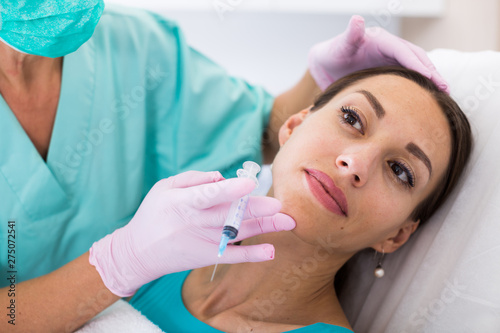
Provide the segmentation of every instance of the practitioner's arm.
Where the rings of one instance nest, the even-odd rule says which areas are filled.
[[[0,322],[0,332],[72,332],[120,298],[109,291],[104,284],[95,267],[89,264],[89,254],[88,252],[64,266],[46,275],[17,284],[15,288],[15,298],[8,297],[9,287],[0,289],[0,301],[3,316]],[[8,322],[13,319],[4,314],[9,311],[7,307],[11,304],[11,299],[15,299],[15,326]]]

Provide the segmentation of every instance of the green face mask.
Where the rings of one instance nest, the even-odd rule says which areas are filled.
[[[0,39],[15,49],[25,53],[53,58],[63,56],[75,51],[91,37],[103,11],[104,7],[103,0],[62,1],[58,0],[0,0]]]

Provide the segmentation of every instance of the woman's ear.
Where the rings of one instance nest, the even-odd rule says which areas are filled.
[[[308,115],[310,113],[310,109],[308,108],[290,116],[280,128],[278,135],[280,147],[289,139],[291,135],[295,128],[301,124]]]
[[[372,247],[379,252],[391,253],[395,251],[407,242],[412,233],[414,233],[418,226],[421,220],[416,221],[416,222],[410,219],[403,224],[404,225],[392,234],[385,240]]]

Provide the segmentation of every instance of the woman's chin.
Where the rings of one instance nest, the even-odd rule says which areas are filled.
[[[315,200],[317,200],[303,182],[297,181],[292,184],[289,182],[282,183],[278,182],[273,182],[273,186],[270,191],[276,199],[280,201],[282,205],[280,212],[288,215],[294,219],[296,223],[296,227],[291,232],[301,240],[308,244],[317,244],[319,239],[321,239],[325,233],[329,233],[335,230],[335,218],[332,220],[329,212],[325,211],[323,207]]]
[[[296,206],[289,206],[284,203],[280,212],[288,215],[294,219],[296,223],[296,227],[289,232],[293,234],[300,239],[309,244],[315,243],[315,239],[321,231],[314,225],[315,217],[313,216],[308,216],[307,211],[300,208]]]

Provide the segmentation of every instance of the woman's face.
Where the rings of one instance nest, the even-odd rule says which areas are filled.
[[[369,247],[391,252],[404,243],[417,226],[409,217],[415,207],[433,191],[446,169],[450,154],[451,142],[448,123],[442,111],[429,93],[412,81],[394,75],[382,75],[365,79],[345,89],[323,107],[315,111],[305,110],[291,117],[280,130],[280,142],[282,146],[273,164],[273,193],[283,204],[282,212],[289,214],[297,221],[297,228],[292,232],[309,244],[326,243],[335,244],[339,251],[350,253]]]

